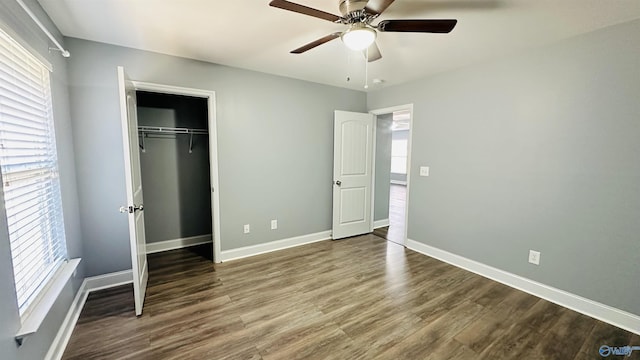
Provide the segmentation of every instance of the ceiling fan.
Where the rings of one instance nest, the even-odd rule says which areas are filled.
[[[322,19],[336,23],[347,25],[348,29],[342,32],[335,32],[291,51],[294,55],[303,53],[318,46],[340,37],[347,47],[353,50],[363,51],[369,62],[376,61],[382,57],[376,42],[377,31],[382,32],[407,32],[430,33],[450,33],[458,22],[454,19],[420,19],[398,20],[384,20],[375,25],[370,24],[385,11],[395,0],[339,0],[339,9],[343,16],[336,15],[285,0],[274,0],[269,3],[270,6]]]

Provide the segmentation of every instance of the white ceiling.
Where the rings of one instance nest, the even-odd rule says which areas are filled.
[[[268,6],[268,0],[38,0],[65,36],[74,37],[195,59],[343,87],[363,90],[365,63],[361,54],[348,51],[338,39],[299,55],[288,54],[291,50],[333,32],[344,30],[346,26]],[[374,24],[383,19],[438,18],[456,18],[459,25],[449,34],[378,33],[378,42],[384,59],[370,64],[368,69],[369,89],[395,84],[521,51],[612,25],[640,18],[640,0],[396,0]],[[338,0],[295,0],[301,4],[339,15]],[[372,84],[373,78],[384,79],[382,84]]]

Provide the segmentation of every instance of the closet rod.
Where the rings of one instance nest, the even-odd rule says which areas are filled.
[[[153,133],[176,134],[192,134],[199,135],[208,134],[208,131],[205,129],[178,128],[174,127],[167,127],[145,126],[138,126],[139,133]]]
[[[141,138],[141,141],[139,145],[142,152],[146,152],[144,141],[146,134],[186,134],[190,135],[189,146],[189,153],[192,153],[193,143],[193,135],[205,135],[209,132],[205,129],[196,129],[184,128],[166,127],[144,126],[138,126],[138,131]]]

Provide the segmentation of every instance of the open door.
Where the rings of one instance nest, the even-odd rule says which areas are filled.
[[[124,67],[118,67],[118,78],[123,138],[126,183],[127,205],[121,208],[121,212],[128,213],[130,241],[132,263],[135,310],[137,316],[142,314],[148,276],[144,223],[143,200],[141,174],[138,135],[138,129],[136,97],[135,87],[124,71]]]
[[[332,238],[338,239],[371,232],[371,196],[373,137],[374,115],[370,114],[339,111],[335,111],[334,126],[334,173],[333,196],[333,223]]]

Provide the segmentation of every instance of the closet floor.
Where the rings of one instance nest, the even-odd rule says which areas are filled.
[[[640,345],[640,336],[633,334],[474,274],[404,248],[371,234],[338,241],[325,241],[216,265],[211,262],[211,247],[195,247],[149,255],[149,283],[143,316],[134,316],[132,289],[130,285],[91,293],[82,312],[64,355],[65,359],[412,359],[601,359],[598,350],[602,345],[619,346]],[[640,359],[640,351],[636,351],[627,359]]]

